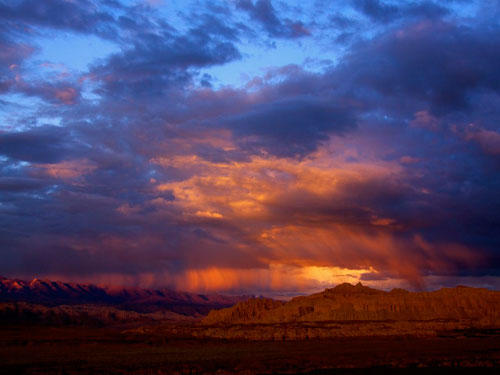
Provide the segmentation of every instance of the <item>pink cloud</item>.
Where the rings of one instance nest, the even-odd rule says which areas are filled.
[[[430,114],[427,110],[421,110],[423,111],[419,111],[414,114],[414,118],[411,122],[410,125],[413,127],[419,127],[428,129],[434,131],[438,130],[440,124],[439,119]]]
[[[80,160],[63,161],[63,162],[48,164],[36,164],[35,166],[44,170],[46,174],[52,177],[61,179],[66,180],[70,180],[75,179],[84,175],[90,173],[95,170],[97,166],[87,159],[78,159]]]
[[[493,155],[500,155],[500,133],[495,131],[485,129],[475,125],[471,125],[466,129],[465,138],[467,140],[476,142],[486,154]]]
[[[55,93],[55,97],[63,103],[69,105],[75,104],[76,101],[79,95],[78,91],[73,88],[69,87],[71,88],[60,89],[62,90],[57,90]]]

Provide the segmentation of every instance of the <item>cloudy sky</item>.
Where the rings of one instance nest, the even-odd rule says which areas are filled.
[[[402,1],[368,0],[335,1],[225,0],[0,0],[0,274],[8,277],[47,278],[98,283],[164,287],[203,292],[286,294],[313,292],[340,282],[360,282],[382,288],[430,289],[460,284],[500,288],[500,4],[495,0]]]

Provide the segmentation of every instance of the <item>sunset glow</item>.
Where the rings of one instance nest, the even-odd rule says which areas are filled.
[[[385,1],[312,2],[255,0],[180,1],[0,0],[0,215],[1,276],[26,278],[43,277],[100,284],[168,288],[196,292],[288,296],[317,292],[345,281],[386,289],[397,287],[422,290],[460,284],[500,289],[500,7],[493,2]]]

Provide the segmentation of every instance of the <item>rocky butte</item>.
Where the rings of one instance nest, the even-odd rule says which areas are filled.
[[[389,292],[369,288],[359,283],[355,285],[345,283],[313,295],[297,297],[286,303],[266,298],[254,298],[238,303],[232,307],[219,310],[212,310],[202,322],[205,328],[202,334],[206,336],[229,339],[278,340],[326,338],[345,336],[397,336],[401,335],[424,336],[436,336],[459,330],[500,328],[500,292],[479,288],[462,287],[446,288],[430,292],[411,292],[401,289],[395,289]]]

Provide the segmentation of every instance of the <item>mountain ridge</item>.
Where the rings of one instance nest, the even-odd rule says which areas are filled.
[[[166,288],[160,289],[150,289],[134,287],[106,286],[99,286],[92,284],[84,284],[69,282],[33,279],[29,281],[18,279],[10,279],[0,276],[0,302],[24,302],[52,307],[60,305],[78,305],[87,304],[117,307],[122,310],[136,311],[142,313],[152,313],[160,311],[170,311],[183,315],[203,315],[214,309],[228,307],[238,302],[254,296],[230,296],[218,294],[200,294],[171,290]]]

